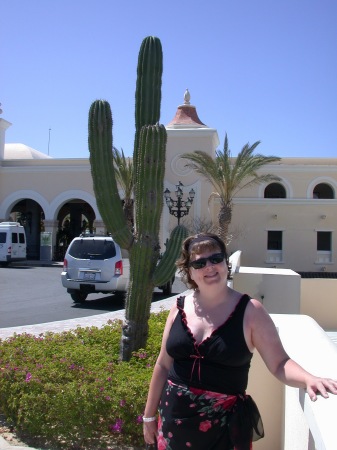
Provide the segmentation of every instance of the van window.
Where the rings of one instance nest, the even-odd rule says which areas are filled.
[[[25,237],[24,233],[19,233],[19,242],[20,244],[24,244],[25,242]]]
[[[12,243],[18,243],[18,238],[17,233],[12,233]]]
[[[7,233],[4,232],[0,232],[0,244],[2,244],[6,243],[6,239]]]
[[[73,242],[68,251],[69,255],[75,258],[82,259],[100,260],[109,258],[113,258],[116,254],[115,244],[110,239],[109,241],[103,240],[96,240],[94,239],[90,240],[84,239],[86,240],[77,240]]]

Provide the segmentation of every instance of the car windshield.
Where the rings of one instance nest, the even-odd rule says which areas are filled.
[[[83,240],[75,240],[72,244],[69,249],[69,255],[75,258],[82,259],[100,260],[105,259],[112,258],[116,255],[116,251],[115,246],[113,241],[109,240],[81,239]]]

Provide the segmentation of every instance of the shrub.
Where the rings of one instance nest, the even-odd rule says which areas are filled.
[[[141,419],[146,400],[148,386],[154,365],[160,348],[162,334],[167,315],[166,310],[156,314],[151,314],[149,322],[149,336],[146,348],[135,352],[129,362],[119,360],[120,341],[122,334],[122,322],[117,320],[109,322],[102,328],[90,327],[77,329],[61,333],[47,333],[37,336],[26,334],[17,335],[5,340],[0,340],[0,409],[23,436],[34,438],[47,449],[69,449],[114,448],[110,445],[139,445],[143,444]]]

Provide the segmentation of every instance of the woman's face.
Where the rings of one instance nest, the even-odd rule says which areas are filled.
[[[205,250],[200,253],[191,255],[191,259],[190,262],[201,260],[203,266],[205,267],[199,268],[194,268],[191,266],[189,267],[189,271],[191,279],[197,284],[199,288],[204,287],[211,286],[215,284],[220,283],[224,281],[227,283],[228,269],[224,255],[221,252],[220,248]],[[218,255],[223,255],[223,259],[221,262],[217,262],[221,259]],[[206,260],[203,258],[207,258]]]

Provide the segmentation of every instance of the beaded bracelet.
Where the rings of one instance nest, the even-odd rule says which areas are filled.
[[[143,422],[151,422],[156,421],[156,417],[155,416],[151,417],[144,417],[143,415]]]

